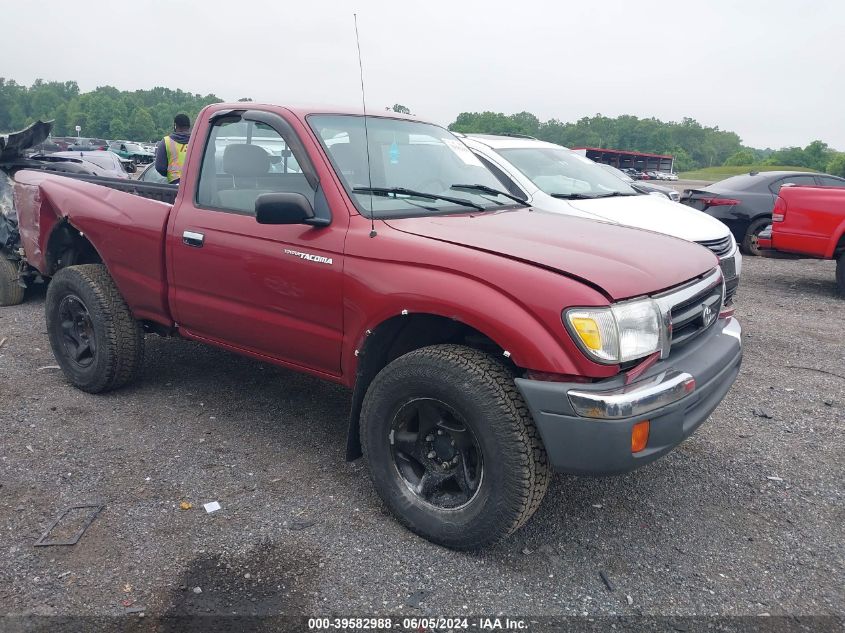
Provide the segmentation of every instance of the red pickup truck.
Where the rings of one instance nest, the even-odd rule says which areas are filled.
[[[179,335],[344,384],[354,390],[347,442],[349,459],[365,455],[377,493],[401,522],[429,540],[455,548],[476,548],[498,541],[523,525],[540,505],[553,469],[574,474],[608,474],[626,472],[660,457],[692,433],[718,405],[739,373],[742,330],[724,303],[724,283],[716,257],[704,247],[662,235],[578,218],[537,212],[498,188],[498,181],[459,140],[443,128],[401,115],[372,116],[251,104],[217,104],[200,112],[179,187],[15,170],[13,187],[22,246],[4,252],[19,274],[51,278],[45,307],[48,335],[57,361],[72,385],[96,394],[131,382],[143,363],[144,334]]]
[[[763,256],[827,259],[836,260],[836,280],[839,293],[845,298],[845,189],[835,187],[785,186],[780,189],[773,211],[772,225],[760,234],[759,246]]]

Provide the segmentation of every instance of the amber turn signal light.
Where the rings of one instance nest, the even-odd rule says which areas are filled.
[[[635,424],[632,429],[631,440],[631,449],[632,453],[636,453],[645,449],[648,441],[650,426],[649,420],[645,420]]]

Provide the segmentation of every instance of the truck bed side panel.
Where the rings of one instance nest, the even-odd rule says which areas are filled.
[[[166,298],[166,279],[164,253],[165,233],[171,205],[91,183],[42,172],[24,170],[16,174],[15,201],[19,216],[21,237],[28,263],[44,274],[50,275],[52,271],[46,253],[51,233],[60,222],[67,222],[86,237],[96,249],[136,318],[171,324],[171,319]]]

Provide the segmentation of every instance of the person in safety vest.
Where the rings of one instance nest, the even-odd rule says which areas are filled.
[[[185,114],[179,113],[174,118],[173,132],[157,143],[155,155],[155,168],[158,173],[166,177],[170,184],[179,184],[182,170],[184,164],[191,132],[190,118]]]

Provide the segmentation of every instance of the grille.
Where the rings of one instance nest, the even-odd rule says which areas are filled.
[[[732,305],[734,296],[736,292],[739,282],[739,278],[735,277],[731,280],[726,279],[725,286],[726,286],[725,305],[728,306]]]
[[[684,301],[673,306],[670,313],[672,326],[671,339],[671,345],[673,349],[689,342],[704,332],[716,322],[722,303],[722,284],[703,290],[703,291]]]
[[[732,241],[730,235],[723,238],[715,240],[705,240],[697,242],[699,244],[709,249],[719,257],[722,257],[730,253],[732,249]]]

